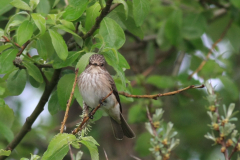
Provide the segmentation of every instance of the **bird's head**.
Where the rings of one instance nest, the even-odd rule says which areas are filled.
[[[89,61],[89,65],[92,66],[96,66],[94,67],[100,66],[101,67],[105,66],[106,61],[105,60],[104,56],[99,54],[94,54],[90,57]]]

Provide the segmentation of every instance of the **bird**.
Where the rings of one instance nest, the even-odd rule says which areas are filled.
[[[114,92],[102,103],[101,108],[109,115],[114,135],[117,140],[122,140],[124,136],[128,138],[133,138],[136,136],[124,118],[122,114],[122,107],[117,89],[115,83],[113,79],[105,67],[106,61],[103,55],[99,54],[93,54],[89,59],[89,63],[86,67],[84,71],[79,75],[78,80],[78,87],[81,94],[84,102],[88,107],[93,108],[97,107],[101,100],[105,97],[112,91]]]

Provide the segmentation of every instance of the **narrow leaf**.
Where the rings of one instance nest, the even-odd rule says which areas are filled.
[[[58,101],[58,98],[57,93],[58,92],[54,91],[49,101],[48,106],[48,110],[51,115],[53,115],[57,113],[61,110],[61,107]]]
[[[51,141],[46,152],[44,154],[42,158],[42,160],[62,160],[67,153],[69,149],[68,145],[72,143],[72,142],[76,140],[76,137],[74,135],[70,134],[63,133],[65,134],[59,134],[54,137]]]
[[[96,2],[94,5],[88,8],[87,7],[86,13],[85,28],[88,32],[90,29],[91,29],[95,22],[95,20],[100,14],[100,12],[99,12],[101,8],[100,4]]]
[[[46,47],[45,44],[44,40],[42,40],[41,38],[37,40],[36,43],[36,48],[38,52],[39,56],[45,60],[46,60],[48,56],[48,52]]]
[[[23,22],[19,27],[17,31],[17,41],[20,46],[21,46],[30,39],[33,33],[33,27],[32,23],[28,20],[27,20]]]
[[[67,102],[70,96],[72,89],[75,77],[75,74],[67,74],[63,76],[59,81],[57,87],[57,91],[58,99],[60,106],[64,109],[66,108]]]
[[[11,2],[9,3],[11,4],[15,7],[21,9],[31,11],[32,10],[29,6],[28,4],[21,0],[14,0]]]
[[[135,22],[137,26],[141,26],[143,22],[147,16],[150,10],[150,1],[148,0],[133,0],[133,13]]]
[[[13,71],[9,76],[7,82],[7,87],[11,94],[13,95],[17,95],[21,94],[25,87],[27,78],[26,73],[26,71],[24,70],[16,70],[18,71]]]
[[[68,54],[68,49],[66,44],[64,40],[61,35],[56,32],[53,30],[49,29],[50,36],[52,41],[53,46],[60,59],[65,60],[67,58]]]
[[[16,49],[7,49],[9,50],[5,50],[0,56],[0,74],[2,74],[6,73],[12,69],[14,68],[13,62],[15,58],[17,53],[18,53],[18,50]]]
[[[69,66],[79,57],[80,53],[81,52],[74,51],[70,51],[72,52],[69,52],[67,59],[64,61],[60,59],[57,57],[56,58],[54,61],[53,66],[55,69],[61,68]]]
[[[46,20],[45,19],[41,14],[37,13],[32,13],[31,15],[36,25],[39,29],[40,30],[40,34],[43,35],[45,33],[46,29]]]
[[[125,35],[121,27],[113,20],[107,17],[105,17],[101,23],[100,30],[99,29],[100,36],[101,34],[103,38],[105,43],[108,45],[106,46],[112,47],[118,49],[123,46],[123,45],[125,42]]]
[[[37,6],[40,1],[41,0],[30,0],[29,4],[30,4],[31,9],[34,10]]]
[[[1,149],[0,152],[0,156],[8,156],[12,153],[11,152],[10,150],[5,150]]]
[[[65,9],[65,13],[63,15],[64,19],[71,21],[73,21],[77,19],[82,15],[86,8],[88,3],[88,0],[70,0],[69,3],[69,4]]]
[[[0,136],[2,136],[6,138],[9,143],[13,140],[14,136],[14,135],[10,128],[8,128],[10,127],[5,124],[1,122],[0,123]]]
[[[29,74],[31,76],[37,81],[40,83],[43,83],[43,78],[41,73],[38,67],[33,64],[34,63],[23,61],[23,65],[26,67]]]

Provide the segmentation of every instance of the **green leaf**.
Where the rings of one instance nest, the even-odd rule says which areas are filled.
[[[50,36],[52,41],[53,46],[60,59],[65,60],[67,58],[68,54],[68,49],[66,44],[64,40],[61,35],[56,32],[53,30],[49,29]]]
[[[133,15],[131,14],[128,15],[128,19],[124,18],[126,17],[125,15],[123,6],[120,6],[118,7],[108,14],[108,17],[111,18],[117,22],[124,30],[128,30],[128,31],[142,39],[144,35],[142,30],[141,27],[137,26],[134,21]],[[132,9],[132,4],[129,0],[128,5],[129,5],[129,9]]]
[[[31,11],[32,10],[29,6],[28,4],[21,0],[14,0],[11,2],[9,3],[11,4],[15,7],[21,9]]]
[[[80,142],[85,145],[88,149],[90,153],[91,157],[91,159],[95,160],[99,160],[99,156],[98,149],[95,142],[97,141],[94,142],[87,139],[88,140],[81,140]]]
[[[87,7],[86,13],[85,28],[88,32],[89,31],[95,23],[95,19],[100,15],[100,12],[99,12],[101,8],[100,4],[99,4],[97,1],[94,5],[88,8]]]
[[[58,4],[60,0],[54,0],[54,2],[52,8],[53,8]]]
[[[74,135],[70,134],[69,134],[63,133],[65,134],[57,134],[51,141],[46,152],[44,154],[41,160],[62,160],[64,157],[68,152],[69,148],[69,144],[70,144],[77,139],[76,138]]]
[[[231,45],[232,45],[233,48],[236,53],[240,53],[238,52],[240,47],[238,42],[240,41],[240,29],[239,25],[233,24],[232,24],[230,28],[229,28],[227,33],[226,36],[229,40]]]
[[[43,39],[39,38],[38,40],[37,38],[36,44],[36,48],[38,52],[39,56],[45,60],[48,58],[48,53],[47,49],[45,45],[45,43]]]
[[[118,49],[122,47],[125,42],[125,35],[121,27],[113,20],[107,17],[106,17],[102,20],[99,32],[102,37],[103,37],[104,41],[107,45],[107,46],[112,47]]]
[[[82,56],[79,60],[76,66],[76,69],[79,69],[78,74],[80,74],[84,71],[86,67],[89,62],[89,59],[91,55],[95,54],[97,53],[89,52],[91,53],[87,53]]]
[[[55,55],[55,50],[53,46],[51,38],[49,34],[49,32],[45,32],[45,34],[44,34],[36,40],[38,41],[38,39],[41,39],[41,41],[43,44],[41,45],[41,49],[39,48],[41,50],[42,50],[40,54],[42,55],[39,55],[43,58],[47,58],[45,57],[49,58],[53,55]],[[47,53],[45,51],[46,49]],[[39,47],[40,47],[40,46],[36,46]]]
[[[205,17],[201,14],[195,14],[191,13],[184,17],[183,22],[183,27],[182,34],[183,32],[183,37],[190,40],[193,39],[199,38],[204,33],[207,26],[207,23]]]
[[[11,128],[14,120],[14,113],[12,109],[5,104],[6,105],[0,105],[0,122],[1,122],[10,128]]]
[[[78,87],[76,87],[74,91],[74,96],[81,107],[83,107],[83,99],[81,95]],[[95,118],[95,117],[94,116],[94,118]]]
[[[60,20],[60,21],[64,26],[73,31],[75,30],[75,27],[73,23],[69,21],[65,20]]]
[[[14,135],[10,128],[8,127],[10,126],[8,126],[2,122],[0,120],[0,136],[4,136],[6,138],[9,143],[13,140],[14,136]]]
[[[175,46],[179,44],[182,38],[181,30],[182,24],[182,11],[180,10],[175,10],[170,16],[167,20],[165,26],[165,30],[164,28],[166,38],[174,45],[175,45]]]
[[[27,78],[26,73],[26,71],[24,70],[15,70],[17,71],[13,71],[9,76],[7,82],[7,87],[8,89],[12,95],[17,95],[21,94],[25,87]]]
[[[31,9],[34,10],[37,6],[39,4],[40,0],[30,0],[29,4],[30,4]]]
[[[27,20],[23,22],[19,27],[17,31],[17,41],[20,46],[21,46],[30,39],[33,33],[33,27],[32,23],[28,20]]]
[[[240,9],[240,1],[238,0],[230,0],[231,3],[236,7]]]
[[[148,0],[133,0],[133,13],[135,22],[137,26],[141,26],[143,22],[147,16],[150,10],[150,1]]]
[[[32,86],[36,88],[38,88],[40,85],[41,84],[37,81],[31,76],[29,76],[29,81]]]
[[[0,56],[0,74],[2,74],[6,73],[14,68],[13,62],[18,52],[18,50],[16,49],[7,49],[9,50],[5,50]]]
[[[61,107],[58,101],[58,99],[57,92],[55,91],[53,92],[48,104],[48,110],[51,115],[53,115],[57,113],[61,110]]]
[[[234,80],[232,80],[227,76],[223,76],[219,77],[219,78],[223,84],[225,89],[229,96],[230,94],[231,96],[229,97],[233,100],[237,100],[239,96],[239,93],[237,85],[232,81]]]
[[[50,7],[51,9],[50,4],[48,0],[40,0],[40,1],[36,9],[37,13],[40,13],[45,15],[49,13],[50,11]]]
[[[28,74],[34,78],[34,79],[40,83],[43,83],[43,78],[41,73],[38,67],[33,64],[33,63],[25,61],[23,61],[23,65],[27,68]]]
[[[6,87],[1,87],[0,85],[0,95],[3,95],[6,89],[4,88]]]
[[[63,109],[65,109],[69,98],[71,93],[75,77],[75,74],[67,74],[63,76],[59,81],[57,87],[58,100],[60,105]]]
[[[136,141],[136,143],[134,148],[135,152],[136,150],[138,154],[143,157],[144,156],[146,156],[150,154],[149,148],[151,148],[151,146],[149,142],[151,137],[152,136],[148,133],[146,132],[144,133],[143,133],[139,136],[138,137]],[[145,142],[144,145],[141,143]]]
[[[121,3],[123,5],[125,13],[125,19],[128,19],[128,6],[125,0],[114,0],[114,3]]]
[[[146,109],[140,104],[138,104],[133,106],[129,109],[128,114],[128,119],[129,123],[135,123],[146,122],[147,120],[146,113]]]
[[[71,21],[73,21],[77,19],[82,15],[86,8],[88,3],[88,0],[70,0],[69,3],[69,4],[65,9],[65,11],[63,15],[64,19]]]
[[[2,15],[13,8],[13,6],[9,3],[12,1],[0,0],[0,5],[1,3],[0,8],[0,15]]]
[[[11,152],[10,150],[6,150],[0,149],[0,156],[8,156],[12,153]]]
[[[31,159],[29,160],[37,160],[41,157],[37,155],[32,155],[31,153]]]
[[[147,83],[151,84],[159,88],[170,88],[174,87],[176,82],[172,77],[166,76],[162,76],[152,75],[154,76],[150,76],[147,80]]]
[[[39,29],[40,30],[40,34],[43,35],[45,33],[46,29],[46,20],[45,19],[41,14],[37,13],[33,13],[31,14],[33,21],[34,19],[34,21],[36,25]]]
[[[5,50],[13,46],[11,45],[13,44],[6,44],[1,46],[0,47],[0,53]]]
[[[57,26],[53,26],[59,29],[63,30],[77,37],[81,37],[80,36],[68,28],[63,25],[55,25]]]
[[[64,61],[60,59],[57,57],[56,58],[54,61],[53,65],[53,69],[54,68],[56,69],[65,67],[70,66],[79,56],[80,54],[81,53],[76,51],[72,51],[68,53],[68,56],[66,60]]]

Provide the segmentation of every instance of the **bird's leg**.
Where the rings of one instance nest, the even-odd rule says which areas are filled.
[[[93,119],[92,111],[96,108],[92,108],[92,109],[89,113],[88,115],[90,119]]]

